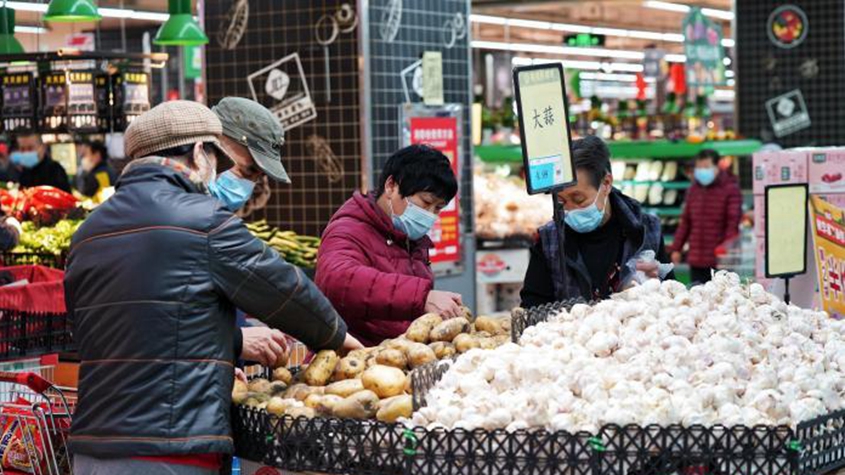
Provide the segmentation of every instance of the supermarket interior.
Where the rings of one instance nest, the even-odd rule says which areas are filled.
[[[845,272],[845,0],[0,0],[0,473],[361,474],[823,475],[845,468]]]

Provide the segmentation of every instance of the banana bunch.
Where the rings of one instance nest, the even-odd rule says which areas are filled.
[[[277,228],[269,226],[265,219],[260,221],[246,224],[247,229],[256,237],[260,239],[279,252],[284,259],[288,262],[303,268],[311,269],[315,267],[317,255],[321,240],[317,237],[307,236],[301,236],[292,231],[282,231]]]

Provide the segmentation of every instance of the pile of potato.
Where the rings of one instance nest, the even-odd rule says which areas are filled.
[[[467,308],[465,317],[443,320],[438,314],[427,314],[412,322],[406,333],[398,338],[384,341],[380,346],[353,351],[342,358],[333,350],[320,351],[309,364],[294,376],[285,367],[274,369],[271,380],[260,378],[253,380],[248,384],[236,380],[232,396],[235,403],[263,409],[276,416],[329,417],[363,419],[375,419],[391,423],[402,417],[410,417],[413,412],[410,371],[426,364],[477,348],[492,349],[510,341],[510,320],[479,316],[472,324],[472,317]]]

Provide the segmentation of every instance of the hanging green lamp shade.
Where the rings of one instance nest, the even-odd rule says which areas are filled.
[[[209,39],[200,26],[194,19],[191,12],[191,0],[169,0],[168,4],[170,16],[167,22],[160,27],[154,40],[153,43],[158,45],[177,46],[197,46],[207,44]]]
[[[98,21],[103,17],[99,13],[97,5],[91,0],[52,0],[43,18],[46,22],[75,22]]]
[[[4,6],[0,6],[0,54],[17,54],[25,52],[19,41],[14,37],[15,23],[15,11]]]

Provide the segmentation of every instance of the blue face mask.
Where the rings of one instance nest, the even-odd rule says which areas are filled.
[[[39,159],[37,151],[26,152],[14,151],[10,156],[11,162],[24,168],[30,169],[34,167],[39,163]]]
[[[241,178],[237,176],[230,170],[223,173],[207,184],[208,190],[210,195],[216,198],[224,204],[226,208],[233,212],[238,210],[243,207],[252,195],[255,185],[252,181]]]
[[[391,205],[391,211],[393,223],[395,228],[403,232],[412,240],[418,240],[427,234],[436,222],[437,216],[418,206],[406,198],[407,207],[402,215],[396,216],[392,211],[392,202]]]
[[[708,186],[714,182],[716,178],[716,167],[710,167],[708,168],[695,168],[694,172],[694,176],[697,182],[703,186]]]
[[[604,210],[598,210],[597,203],[601,190],[599,190],[593,203],[586,207],[566,212],[564,220],[567,225],[575,231],[579,233],[587,233],[596,230],[604,219]],[[604,209],[607,205],[607,195],[605,200]]]

